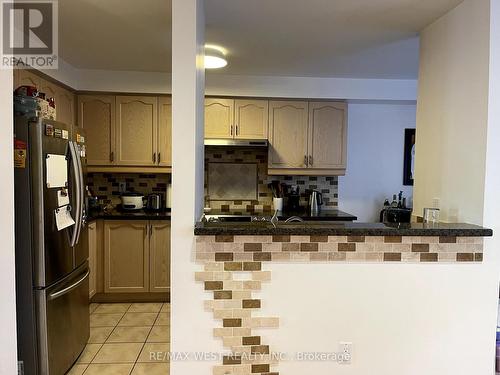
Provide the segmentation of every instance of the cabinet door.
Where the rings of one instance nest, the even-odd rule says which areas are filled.
[[[234,128],[233,129],[234,113],[234,99],[227,99],[209,98],[205,100],[205,138],[233,138]]]
[[[309,154],[309,168],[320,169],[346,169],[346,150],[347,140],[346,117],[346,107],[345,103],[326,102],[311,102],[309,105],[309,144],[308,148]]]
[[[117,96],[116,101],[116,164],[124,166],[152,166],[156,165],[157,157],[157,152],[156,148],[157,142],[157,97],[125,96]]]
[[[41,88],[41,83],[42,79],[31,70],[24,69],[20,69],[22,70],[19,70],[18,79],[18,87],[27,85],[28,86],[35,86],[39,91]]]
[[[270,123],[269,132],[269,168],[280,168],[284,169],[293,168],[306,168],[307,142],[307,125],[308,103],[297,101],[269,101],[269,119]]]
[[[67,90],[58,86],[56,89],[56,97],[55,97],[57,113],[57,121],[64,122],[62,123],[73,125],[74,123],[74,108],[75,98],[74,94]]]
[[[87,158],[89,166],[110,165],[114,164],[115,114],[115,97],[113,96],[82,95],[78,97],[78,126],[82,127],[86,131],[87,143]]]
[[[89,298],[93,297],[97,291],[97,237],[96,222],[92,222],[87,226],[88,230],[89,264],[90,273],[89,278]]]
[[[170,222],[152,222],[151,224],[152,232],[150,244],[150,292],[164,292],[169,291],[170,287],[170,239],[171,237]]]
[[[104,263],[104,293],[113,293],[120,292],[124,293],[141,292],[147,292],[149,288],[149,234],[147,221],[106,221],[104,229],[104,252],[105,256]]]
[[[161,166],[172,166],[172,111],[171,98],[167,97],[159,97],[158,102],[159,113],[158,118],[158,164]]]
[[[39,89],[40,92],[45,93],[45,98],[47,99],[52,98],[56,101],[56,97],[57,85],[44,79],[39,80],[41,81]],[[57,107],[57,101],[56,103],[56,109]]]
[[[269,117],[268,108],[268,100],[239,100],[235,100],[235,138],[248,139],[267,139],[268,133],[268,121]]]

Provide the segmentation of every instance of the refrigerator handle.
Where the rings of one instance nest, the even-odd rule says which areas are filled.
[[[87,270],[85,274],[73,284],[61,290],[51,294],[48,296],[48,300],[53,300],[58,298],[68,293],[78,287],[89,275],[90,271]]]
[[[73,247],[76,245],[78,240],[81,222],[81,217],[80,213],[82,204],[80,191],[81,189],[80,182],[81,184],[80,171],[78,164],[78,157],[74,143],[75,142],[69,141],[69,148],[71,156],[71,165],[72,165],[75,178],[75,190],[76,200],[75,223],[70,242],[70,246]]]
[[[85,217],[85,203],[84,205],[85,197],[85,183],[83,173],[83,169],[81,160],[81,156],[78,144],[74,142],[75,150],[77,157],[76,159],[78,167],[78,174],[80,181],[80,187],[79,191],[80,199],[80,209],[78,213],[78,218],[79,218],[77,237],[75,245],[79,243],[80,236],[81,234],[81,230],[84,225]]]

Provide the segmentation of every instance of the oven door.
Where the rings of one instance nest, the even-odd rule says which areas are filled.
[[[37,303],[39,323],[39,358],[41,375],[54,375],[65,374],[70,368],[84,349],[89,337],[89,275],[88,262],[80,267],[58,283],[45,289],[37,290]]]

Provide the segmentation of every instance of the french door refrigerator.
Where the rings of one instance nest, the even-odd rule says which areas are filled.
[[[80,129],[67,124],[43,119],[17,116],[15,120],[14,158],[15,166],[16,294],[19,365],[25,375],[64,375],[83,350],[89,337],[89,289],[88,248],[84,242],[85,234],[86,191],[85,184],[85,136]]]

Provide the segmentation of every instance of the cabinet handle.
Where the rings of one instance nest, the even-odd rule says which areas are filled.
[[[308,164],[308,160],[307,155],[304,155],[304,163],[306,167]]]
[[[113,162],[114,162],[114,152],[111,152],[110,155],[110,161]]]
[[[236,136],[240,135],[239,134],[239,125],[236,125]]]
[[[313,159],[312,155],[309,155],[309,163],[312,167],[313,163]]]
[[[161,154],[159,151],[158,156],[158,164],[160,164],[161,158]]]
[[[153,153],[153,164],[156,164],[156,153]]]
[[[230,135],[233,136],[233,125],[231,125],[230,128]]]

